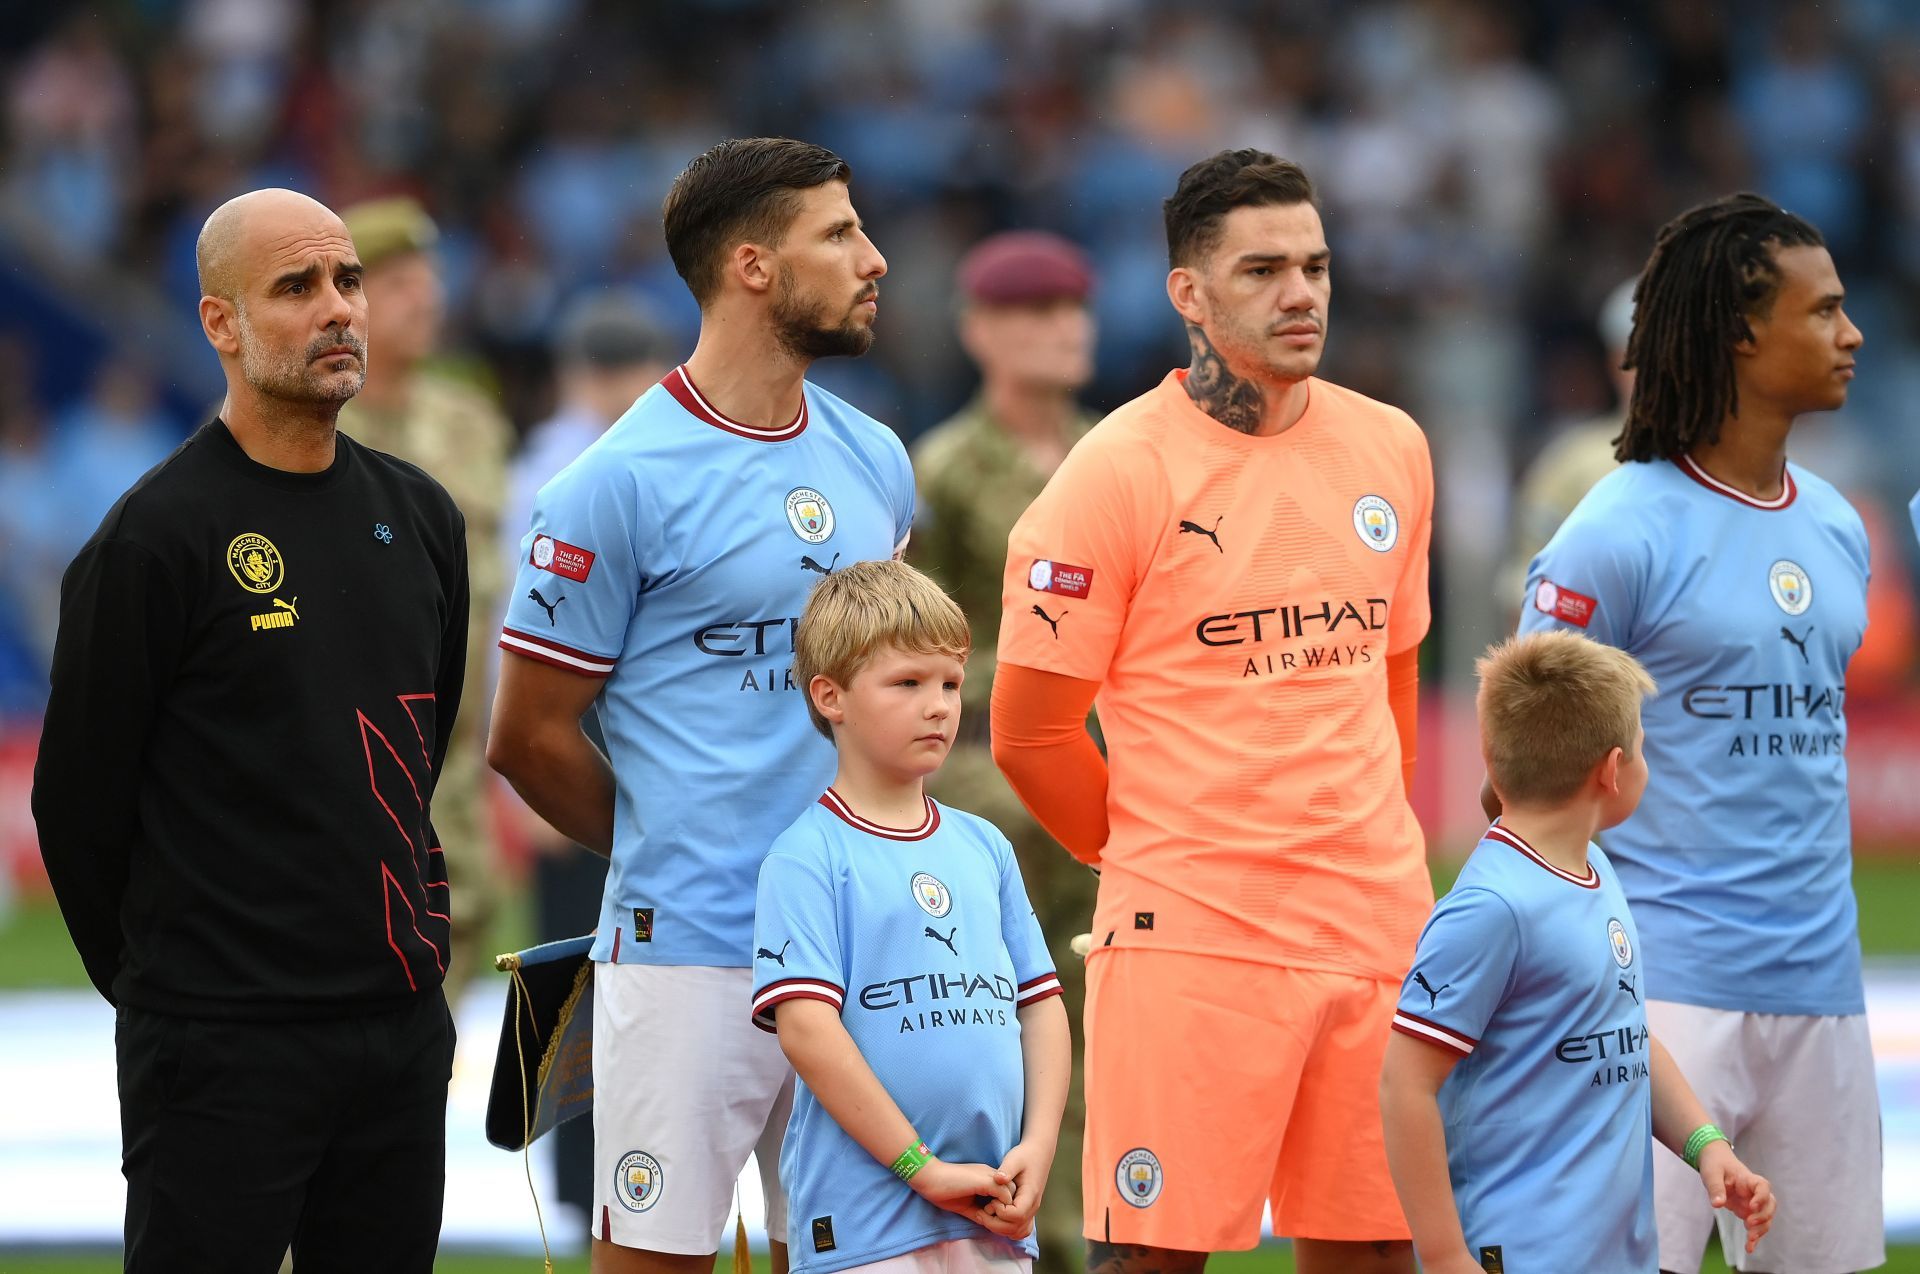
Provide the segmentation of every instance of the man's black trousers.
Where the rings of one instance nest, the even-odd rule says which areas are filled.
[[[313,1021],[237,1022],[161,1015],[121,1006],[116,1041],[127,1198],[125,1268],[131,1274],[195,1270],[196,1274],[274,1274],[291,1246],[296,1274],[373,1271],[431,1274],[440,1229],[445,1181],[446,1108],[455,1034],[444,998],[437,987],[398,1011]]]

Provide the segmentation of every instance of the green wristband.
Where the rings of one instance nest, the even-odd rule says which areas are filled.
[[[891,1166],[891,1171],[902,1181],[910,1181],[912,1177],[935,1158],[923,1140],[917,1140],[899,1155]]]
[[[1692,1131],[1685,1144],[1682,1157],[1690,1169],[1698,1170],[1700,1157],[1707,1146],[1717,1141],[1726,1141],[1731,1146],[1730,1140],[1722,1130],[1712,1123],[1707,1123]]]

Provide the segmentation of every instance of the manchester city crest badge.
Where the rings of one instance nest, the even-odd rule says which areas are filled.
[[[1633,955],[1632,945],[1622,922],[1616,918],[1611,918],[1608,923],[1608,935],[1614,959],[1620,968],[1625,969],[1632,965]]]
[[[818,491],[809,487],[798,487],[789,492],[785,504],[787,518],[794,533],[806,543],[819,544],[832,536],[835,524],[833,510],[824,496]]]
[[[1812,584],[1806,572],[1795,562],[1783,559],[1774,562],[1769,569],[1768,580],[1770,593],[1777,605],[1790,616],[1800,616],[1810,607],[1812,598]]]
[[[936,919],[946,916],[952,910],[952,898],[947,886],[928,872],[918,872],[912,878],[910,884],[915,903],[925,912]]]
[[[1130,1205],[1139,1208],[1150,1207],[1160,1195],[1164,1181],[1164,1174],[1159,1160],[1152,1150],[1143,1147],[1129,1151],[1119,1161],[1116,1171],[1116,1184],[1121,1197]]]
[[[249,532],[238,535],[229,544],[226,555],[227,564],[232,575],[242,587],[255,594],[268,594],[278,590],[284,578],[284,561],[278,549],[263,535]]]
[[[616,1193],[624,1208],[634,1212],[645,1212],[658,1202],[664,1183],[660,1165],[654,1157],[642,1151],[632,1151],[623,1156],[616,1165],[615,1182]]]
[[[1356,502],[1353,509],[1353,521],[1356,532],[1363,544],[1378,552],[1388,552],[1397,543],[1398,529],[1397,515],[1389,501],[1376,495],[1365,495]]]

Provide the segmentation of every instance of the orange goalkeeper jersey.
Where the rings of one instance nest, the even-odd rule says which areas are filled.
[[[1097,425],[1079,444],[1011,533],[998,660],[1102,684],[1097,703],[1109,754],[1109,840],[1104,850],[1094,940],[1400,979],[1432,900],[1420,829],[1405,799],[1384,657],[1414,648],[1429,628],[1428,560],[1434,487],[1425,436],[1405,413],[1316,378],[1299,422],[1278,436],[1247,436],[1219,424],[1191,402],[1180,370]]]

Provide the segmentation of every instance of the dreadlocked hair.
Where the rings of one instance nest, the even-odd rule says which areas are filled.
[[[1623,367],[1636,373],[1625,422],[1613,445],[1621,462],[1679,458],[1698,444],[1717,442],[1722,421],[1738,411],[1733,346],[1753,336],[1747,320],[1770,309],[1781,280],[1774,254],[1778,248],[1824,245],[1813,225],[1756,194],[1742,192],[1701,204],[1664,225],[1634,290],[1634,318]]]

